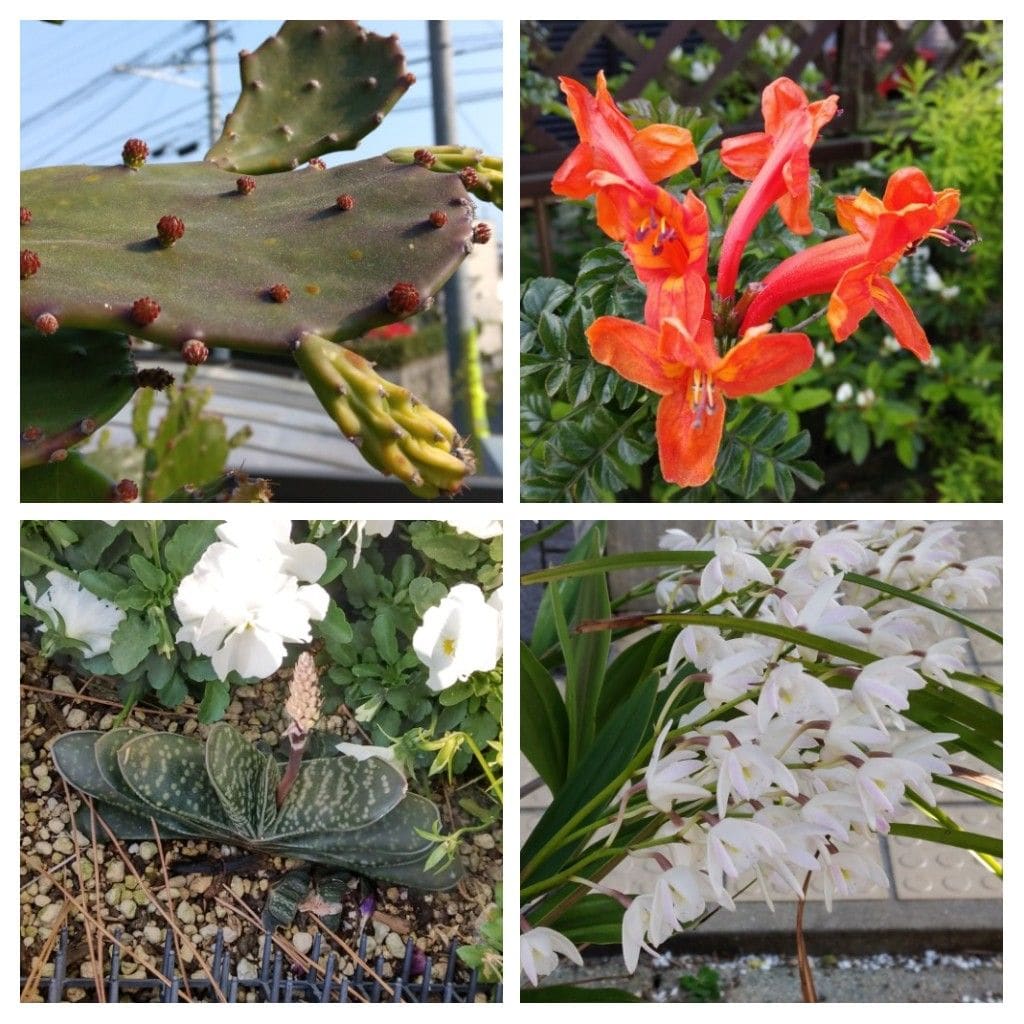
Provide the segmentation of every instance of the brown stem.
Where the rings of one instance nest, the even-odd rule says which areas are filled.
[[[298,776],[305,745],[297,746],[293,744],[290,749],[288,762],[283,776],[276,789],[275,797],[277,808],[281,808],[289,792]]]
[[[812,873],[808,871],[803,887],[803,895],[799,900],[797,906],[795,934],[798,966],[803,1002],[814,1003],[818,1001],[811,967],[807,952],[803,928],[803,919],[807,893]]]

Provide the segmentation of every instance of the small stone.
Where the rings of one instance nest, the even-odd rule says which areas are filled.
[[[42,776],[37,779],[37,787],[40,792],[48,792],[52,787],[52,780],[47,774]]]
[[[297,932],[291,938],[292,944],[299,953],[303,955],[308,954],[312,946],[313,938],[311,934],[306,932]]]
[[[69,835],[61,835],[54,841],[54,849],[59,853],[66,856],[74,853],[74,844]]]
[[[159,945],[163,943],[163,933],[161,929],[155,925],[149,924],[144,927],[143,934],[146,940],[152,944]]]
[[[52,683],[52,688],[54,692],[72,695],[77,695],[77,692],[68,676],[62,674],[54,677]]]
[[[158,853],[158,848],[156,844],[148,841],[143,841],[139,847],[139,856],[143,861],[148,862],[152,860]]]
[[[186,901],[182,901],[178,906],[176,912],[177,918],[185,924],[194,924],[196,919],[196,910]]]
[[[199,895],[205,893],[213,883],[213,879],[211,875],[201,875],[194,878],[189,885],[190,891],[194,894]]]
[[[495,842],[494,837],[486,833],[479,833],[474,838],[474,844],[481,849],[490,850],[495,848]]]
[[[231,879],[230,886],[231,891],[236,897],[241,898],[246,894],[246,890],[243,878],[236,876]]]
[[[123,882],[125,877],[125,865],[121,860],[117,859],[110,862],[107,866],[105,872],[105,877],[108,882],[112,883]]]
[[[244,958],[239,961],[237,969],[237,975],[240,981],[250,981],[255,979],[258,975],[257,966],[247,958]]]
[[[52,903],[52,899],[48,895],[42,894],[38,894],[32,898],[33,905],[41,908],[47,906]]]
[[[137,912],[137,905],[134,900],[127,899],[121,901],[118,905],[118,909],[125,919],[130,920],[134,918]]]
[[[237,940],[238,936],[238,932],[229,926],[225,926],[223,929],[223,935],[225,943],[229,945]]]
[[[44,841],[37,841],[34,848],[36,852],[45,857],[49,857],[54,851],[51,843]]]
[[[80,729],[85,725],[88,719],[87,713],[83,710],[79,708],[74,708],[69,710],[66,716],[67,725],[72,729]]]
[[[48,925],[52,924],[60,915],[62,908],[62,904],[54,903],[42,908],[37,918],[41,924]]]
[[[392,931],[385,937],[384,946],[390,956],[397,960],[405,956],[405,943],[401,937],[397,933]]]

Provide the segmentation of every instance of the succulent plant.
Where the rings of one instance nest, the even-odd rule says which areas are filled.
[[[242,93],[221,137],[201,163],[147,166],[143,140],[128,140],[122,162],[110,167],[52,167],[22,173],[21,315],[23,326],[22,373],[43,375],[63,357],[61,338],[97,357],[77,359],[75,377],[89,397],[75,403],[80,422],[103,422],[130,398],[122,376],[110,376],[109,358],[126,358],[127,334],[178,350],[189,363],[201,362],[205,348],[214,345],[255,352],[292,353],[334,418],[378,471],[396,474],[420,497],[456,493],[472,469],[453,426],[402,396],[336,344],[425,309],[478,239],[470,190],[500,202],[500,161],[455,146],[404,151],[328,169],[318,159],[323,153],[354,148],[414,82],[395,37],[381,38],[350,22],[285,22],[278,34],[240,58]],[[326,392],[323,375],[328,343],[335,368],[351,362],[382,401],[342,400]],[[36,444],[26,455],[30,464],[46,461],[50,453]]]
[[[358,760],[336,753],[322,737],[315,743],[279,809],[274,796],[282,774],[279,759],[250,744],[233,726],[222,722],[211,727],[207,741],[179,734],[125,730],[67,732],[54,741],[52,753],[56,768],[72,786],[91,797],[96,812],[120,840],[152,839],[154,819],[161,837],[209,839],[269,854],[279,855],[421,889],[447,889],[456,883],[460,874],[455,864],[432,872],[423,866],[434,845],[419,833],[430,833],[439,819],[437,809],[425,798],[410,793],[403,774],[377,758]],[[84,805],[76,821],[83,834],[92,834],[91,811]],[[107,837],[98,821],[94,831],[100,841]]]

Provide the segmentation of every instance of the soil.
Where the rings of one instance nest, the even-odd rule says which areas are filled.
[[[109,969],[113,934],[123,928],[121,974],[133,979],[154,975],[146,966],[160,964],[169,917],[179,933],[179,961],[193,977],[203,977],[220,928],[239,977],[255,976],[267,936],[259,921],[268,890],[285,871],[299,863],[233,849],[214,842],[165,840],[162,853],[155,842],[122,844],[123,852],[78,833],[72,818],[79,801],[54,768],[48,750],[58,734],[75,729],[110,729],[122,708],[112,682],[51,664],[23,637],[21,663],[21,977],[52,977],[56,934],[63,924],[69,929],[68,977],[92,977],[95,967],[89,944],[99,942],[104,975]],[[305,955],[318,931],[322,933],[321,967],[331,952],[338,954],[345,975],[355,972],[361,925],[367,936],[367,961],[383,956],[385,980],[400,971],[408,937],[431,958],[434,978],[443,979],[453,938],[461,945],[475,943],[501,877],[501,831],[497,825],[459,846],[465,875],[453,891],[417,893],[403,887],[353,878],[343,900],[342,921],[333,939],[313,915],[300,912],[292,926],[275,931],[300,973],[311,965]],[[285,723],[280,714],[287,683],[274,676],[257,686],[236,688],[225,718],[251,739],[276,744]],[[135,707],[122,724],[202,736],[206,730],[196,722],[196,707],[190,701],[175,710]],[[466,825],[454,793],[440,790],[434,794],[447,827]],[[319,727],[359,737],[358,725],[346,714],[324,717]],[[359,908],[368,887],[377,902],[371,919],[361,923]],[[22,1001],[40,1001],[39,984],[29,984],[22,993]],[[68,998],[95,999],[90,990],[71,989]],[[468,981],[469,972],[460,962],[455,981]]]

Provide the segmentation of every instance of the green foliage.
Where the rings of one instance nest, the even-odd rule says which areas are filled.
[[[480,927],[480,936],[478,942],[458,947],[457,954],[460,960],[471,968],[477,970],[481,980],[485,982],[497,982],[502,980],[503,948],[502,885],[495,886],[494,901],[488,909]]]
[[[94,799],[95,811],[123,841],[152,837],[152,818],[163,836],[204,838],[336,868],[343,868],[415,888],[445,889],[458,882],[458,867],[447,866],[434,873],[423,866],[430,847],[419,835],[439,823],[438,811],[426,799],[409,793],[402,774],[376,758],[359,761],[331,751],[329,744],[317,744],[323,756],[306,760],[279,807],[274,796],[283,771],[274,756],[251,745],[232,726],[222,722],[212,727],[206,741],[177,734],[116,729],[109,732],[78,731],[63,734],[53,743],[52,754],[57,769],[72,786]],[[83,805],[77,820],[84,834],[92,834],[91,812]],[[98,821],[94,832],[101,841],[107,836]]]
[[[687,993],[689,1001],[698,1002],[722,1002],[722,996],[720,985],[720,977],[717,971],[707,966],[703,966],[697,973],[680,976],[678,983],[680,988]]]

